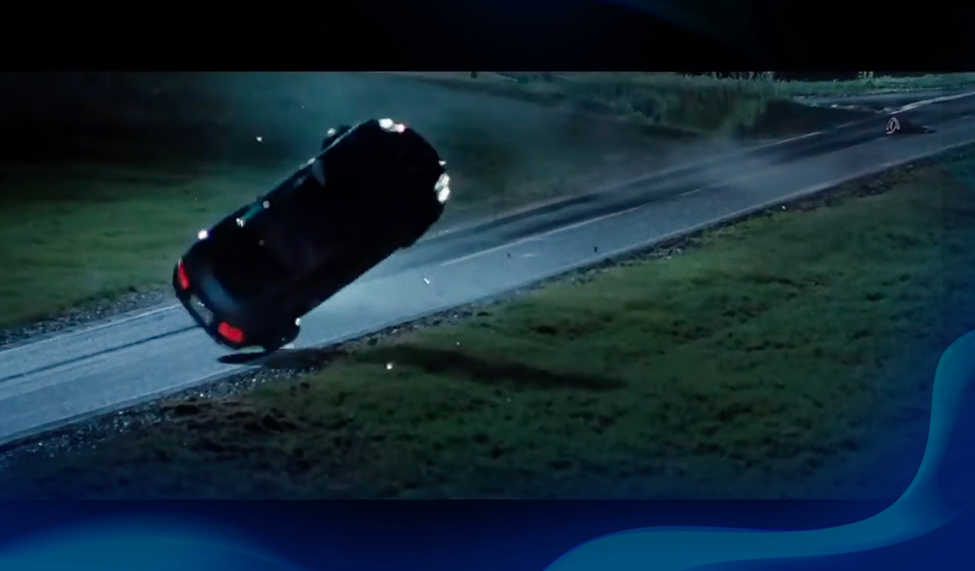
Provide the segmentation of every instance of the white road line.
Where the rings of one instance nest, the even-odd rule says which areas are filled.
[[[772,147],[790,142],[807,138],[823,133],[824,131],[823,130],[812,132],[773,142],[755,148],[758,149],[762,149]]]
[[[39,345],[55,341],[61,341],[84,334],[86,335],[92,332],[136,320],[144,318],[157,314],[173,310],[181,306],[178,304],[174,304],[145,312],[134,314],[120,319],[110,320],[88,326],[81,326],[75,330],[60,334],[57,334],[31,342],[5,349],[0,349],[0,356],[6,356],[16,351],[28,348],[33,348]]]
[[[967,97],[975,96],[975,91],[971,91],[963,93],[949,96],[943,96],[919,101],[905,105],[890,112],[892,114],[912,110],[925,105],[960,99]]]
[[[720,162],[737,156],[746,155],[762,150],[818,135],[825,132],[821,130],[792,137],[724,153],[709,156],[689,162],[683,163],[664,169],[652,172],[623,181],[614,182],[606,186],[597,188],[593,193],[600,193],[627,186],[643,181],[665,176],[674,172],[693,169],[694,167],[714,162]],[[555,199],[549,202],[556,202],[562,199]]]
[[[441,267],[449,266],[469,260],[478,257],[529,242],[536,241],[544,237],[591,224],[607,219],[623,215],[645,207],[647,205],[640,205],[622,211],[608,214],[551,230],[523,238],[513,242],[494,247],[457,258],[440,264]]]
[[[470,254],[439,264],[440,267],[445,267],[466,261],[480,256],[489,254],[494,252],[539,239],[541,236],[530,236],[519,240]]]
[[[710,155],[692,161],[681,163],[665,169],[653,171],[633,178],[621,181],[615,181],[591,191],[580,193],[560,196],[530,204],[475,221],[459,223],[455,226],[447,228],[422,239],[417,243],[422,243],[432,238],[489,224],[496,221],[582,196],[603,193],[643,181],[665,176],[671,173],[686,170],[691,170],[697,166],[713,162],[718,162],[757,151],[770,148],[791,142],[815,136],[825,132],[821,130],[792,137],[718,154]],[[843,127],[851,125],[857,121],[852,121],[839,126]]]

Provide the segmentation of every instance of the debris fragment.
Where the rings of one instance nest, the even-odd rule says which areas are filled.
[[[393,363],[389,362],[387,363],[386,364],[386,369],[388,370],[392,370],[393,366]]]
[[[425,277],[424,276],[423,280],[428,286],[431,283],[429,279]]]

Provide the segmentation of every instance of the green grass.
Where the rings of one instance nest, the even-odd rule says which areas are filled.
[[[975,73],[928,74],[909,77],[894,77],[865,72],[856,80],[810,81],[780,80],[775,78],[775,73],[752,73],[731,77],[720,77],[714,74],[691,75],[657,72],[580,72],[558,73],[504,73],[502,77],[526,83],[535,82],[550,82],[558,78],[575,80],[579,79],[597,81],[608,79],[622,79],[644,85],[655,85],[663,87],[682,87],[702,89],[717,88],[728,89],[768,90],[782,96],[809,95],[823,96],[871,94],[934,89],[951,89],[975,86]]]
[[[342,81],[309,74],[76,74],[72,76],[1,74],[12,102],[0,119],[12,137],[26,140],[0,169],[0,241],[20,246],[0,251],[6,278],[0,286],[0,328],[18,326],[94,301],[107,302],[122,293],[166,287],[173,262],[201,228],[257,195],[299,163],[316,143],[337,100],[378,98],[361,84],[341,89]],[[470,114],[462,104],[439,119],[414,108],[414,112],[432,125],[425,133],[448,162],[455,191],[440,227],[603,186],[606,182],[667,164],[668,154],[688,142],[672,137],[690,131],[741,131],[745,122],[764,136],[783,136],[846,117],[845,112],[768,103],[771,91],[761,81],[690,80],[667,74],[571,74],[573,81],[476,81],[518,91],[542,103],[568,88],[575,99],[602,101],[631,118],[646,115],[651,121],[608,122],[601,118],[569,118],[563,114],[533,113],[499,104]],[[418,90],[401,83],[406,108],[426,102]],[[50,121],[48,136],[30,137],[39,128],[20,119],[37,116]],[[99,98],[78,96],[98,87],[110,95]],[[254,133],[276,133],[258,144]],[[22,158],[31,164],[12,164]]]
[[[820,96],[847,95],[900,92],[924,90],[966,88],[975,86],[975,73],[950,73],[946,74],[929,74],[913,77],[896,77],[867,75],[861,79],[848,81],[811,81],[807,82],[791,81],[776,82],[776,89],[781,95],[790,96],[816,95]]]
[[[765,74],[736,78],[722,78],[707,75],[687,76],[669,73],[603,72],[573,73],[513,73],[500,76],[491,73],[472,79],[466,74],[425,73],[413,74],[417,78],[443,85],[526,99],[543,104],[566,104],[585,111],[621,116],[661,127],[700,134],[734,134],[753,137],[763,137],[793,134],[848,120],[851,114],[834,110],[816,109],[789,101],[792,97],[808,95],[853,95],[929,89],[975,86],[975,74],[937,74],[906,78],[876,76],[850,81],[814,82],[778,81]],[[768,121],[766,115],[772,115],[776,121]]]
[[[272,368],[328,362],[320,371],[294,380],[269,383],[234,398],[169,402],[165,422],[136,426],[95,446],[50,458],[26,457],[10,464],[1,486],[9,495],[194,497],[605,498],[755,498],[894,497],[908,483],[924,446],[932,376],[943,348],[974,326],[975,155],[970,152],[937,165],[891,173],[872,185],[848,185],[819,199],[703,234],[678,255],[637,257],[621,264],[554,281],[514,300],[492,304],[459,322],[352,345],[343,352],[307,351],[279,355],[267,365]]]
[[[175,259],[194,241],[197,232],[263,192],[290,171],[293,165],[245,167],[212,163],[189,165],[126,165],[113,162],[0,167],[0,241],[18,246],[0,249],[0,267],[4,267],[4,280],[0,281],[0,328],[55,315],[67,308],[127,292],[167,286]],[[613,166],[642,159],[647,151],[638,135],[609,142],[567,136],[554,145],[550,139],[497,140],[458,131],[441,135],[439,145],[442,155],[450,158],[454,192],[439,228],[558,196],[590,189],[586,183]]]
[[[521,77],[516,81],[488,81],[435,74],[416,74],[419,79],[455,88],[468,89],[523,99],[546,105],[567,105],[574,110],[619,116],[679,132],[699,134],[730,133],[750,125],[774,97],[774,90],[769,82],[719,81],[691,81],[679,76],[658,77],[654,75],[601,73],[579,73],[567,75],[542,75]]]
[[[165,171],[102,165],[44,166],[3,169],[3,193],[0,202],[0,241],[17,246],[0,249],[0,265],[4,268],[4,278],[0,283],[0,326],[16,324],[51,315],[82,302],[109,298],[127,292],[158,287],[168,282],[176,259],[218,212],[228,212],[245,197],[253,198],[263,187],[264,175],[242,171]]]
[[[134,89],[161,85],[173,91],[163,102],[152,96],[119,98],[119,109],[146,118],[129,125],[120,110],[100,108],[90,101],[83,110],[91,112],[113,136],[102,136],[74,123],[70,131],[87,134],[74,144],[68,137],[47,137],[43,141],[64,144],[52,158],[21,164],[0,164],[0,241],[18,246],[0,249],[4,278],[0,284],[0,328],[21,325],[87,302],[109,300],[124,292],[167,287],[174,261],[195,238],[197,232],[268,189],[317,148],[316,124],[298,113],[299,104],[257,97],[255,101],[230,100],[242,79],[193,83],[167,74],[159,78],[128,78]],[[475,117],[443,122],[450,127],[424,131],[448,163],[453,179],[453,195],[440,227],[558,196],[591,189],[587,181],[623,166],[643,161],[666,145],[652,134],[623,126],[596,137],[586,123],[545,122],[538,129]],[[309,132],[290,140],[256,142],[252,124],[262,108],[279,126],[276,133]],[[278,93],[309,79],[281,78]],[[47,102],[53,110],[72,109],[68,101]],[[239,124],[224,121],[236,109]],[[86,157],[62,161],[62,155],[79,156]]]

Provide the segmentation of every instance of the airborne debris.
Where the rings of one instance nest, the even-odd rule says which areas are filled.
[[[256,136],[256,139],[258,143],[262,142],[263,137],[261,136]]]

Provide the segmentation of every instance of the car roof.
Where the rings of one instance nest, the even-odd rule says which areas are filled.
[[[370,119],[356,124],[340,135],[326,147],[277,184],[259,200],[274,198],[287,200],[290,191],[308,176],[312,176],[323,189],[326,183],[326,157],[331,153],[338,152],[339,154],[352,149],[342,145],[364,140],[359,137],[368,137],[372,135],[403,137],[403,142],[413,149],[408,152],[412,157],[429,163],[431,167],[443,167],[443,163],[435,149],[418,133],[404,124],[401,132],[391,131],[382,127],[379,119]]]

